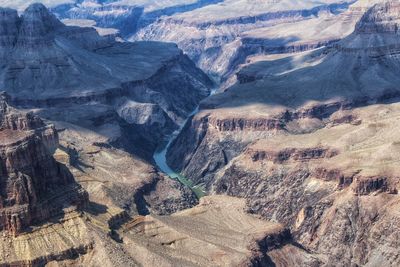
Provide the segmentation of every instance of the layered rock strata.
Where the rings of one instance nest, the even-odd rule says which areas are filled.
[[[63,209],[72,206],[81,208],[87,203],[87,194],[80,186],[76,184],[71,174],[66,167],[57,162],[52,156],[58,145],[58,134],[54,127],[46,125],[42,120],[31,113],[21,113],[9,106],[7,102],[10,98],[3,92],[0,96],[0,134],[1,138],[0,151],[0,175],[1,179],[0,204],[0,230],[4,230],[16,235],[20,234],[27,227],[33,224],[42,222],[61,213]]]

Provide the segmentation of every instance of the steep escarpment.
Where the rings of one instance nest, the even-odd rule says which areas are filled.
[[[11,96],[7,97],[12,105],[32,111],[26,114],[13,113],[7,104],[1,105],[7,111],[2,118],[1,140],[6,145],[0,149],[2,157],[1,169],[1,228],[3,235],[0,259],[0,264],[40,266],[52,262],[56,264],[84,264],[90,266],[130,266],[136,262],[133,255],[129,257],[115,231],[127,221],[138,215],[157,214],[166,215],[196,205],[198,201],[190,189],[164,176],[152,164],[152,155],[158,144],[175,129],[209,92],[212,82],[175,45],[156,42],[127,43],[115,41],[115,36],[99,36],[95,29],[64,26],[43,5],[34,4],[19,16],[14,10],[4,9],[0,13],[5,28],[2,32],[0,84]],[[52,122],[55,126],[46,126],[38,115]],[[8,231],[18,236],[7,235]]]
[[[0,151],[1,158],[0,173],[1,177],[0,208],[0,230],[7,231],[14,235],[18,235],[27,227],[35,223],[39,223],[57,215],[62,211],[63,207],[74,206],[81,209],[87,202],[87,194],[80,186],[76,184],[70,172],[62,165],[55,161],[52,155],[58,145],[58,136],[54,127],[45,125],[42,120],[30,113],[24,114],[18,112],[7,104],[8,95],[2,93],[0,97],[1,140]]]
[[[170,164],[195,183],[204,184],[209,194],[224,194],[246,198],[248,212],[258,214],[265,218],[281,223],[289,228],[296,242],[315,255],[323,255],[321,264],[372,266],[377,265],[398,266],[398,237],[391,237],[392,229],[399,229],[400,219],[397,209],[399,202],[399,181],[397,164],[399,135],[396,122],[399,114],[397,68],[399,64],[397,56],[399,43],[398,24],[399,5],[394,1],[373,6],[361,19],[352,34],[336,43],[314,51],[268,59],[250,64],[239,73],[239,83],[202,102],[200,112],[193,117],[172,145],[168,155]]]
[[[397,26],[399,21],[397,12],[399,8],[399,3],[392,1],[387,1],[385,4],[378,5],[373,8],[369,10],[364,14],[362,19],[358,22],[356,26],[356,30],[358,33],[371,34],[384,34],[386,33],[397,34],[398,30]]]

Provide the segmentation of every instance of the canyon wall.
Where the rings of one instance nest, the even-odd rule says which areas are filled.
[[[56,161],[52,156],[58,145],[58,135],[54,127],[45,125],[42,120],[30,113],[19,113],[7,104],[8,95],[2,92],[0,107],[1,128],[0,133],[2,140],[0,155],[0,175],[1,179],[0,206],[0,229],[5,230],[15,235],[19,234],[27,227],[35,223],[39,223],[58,215],[63,212],[63,207],[74,206],[79,209],[86,205],[88,196],[86,192],[76,183],[67,168]]]

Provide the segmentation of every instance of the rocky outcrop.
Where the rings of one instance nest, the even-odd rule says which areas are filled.
[[[217,130],[222,132],[227,131],[239,131],[248,130],[261,131],[280,130],[284,130],[284,124],[282,120],[273,118],[269,119],[247,119],[243,118],[219,119],[215,118],[209,120],[210,125],[216,128]]]
[[[338,188],[343,188],[347,187],[353,183],[354,179],[358,172],[357,171],[353,173],[349,174],[345,174],[342,170],[338,169],[329,169],[321,167],[317,167],[313,172],[313,176],[324,181],[332,181],[337,182],[338,186]]]
[[[393,178],[388,177],[380,176],[382,177],[377,176],[379,177],[357,177],[355,178],[353,190],[355,194],[360,195],[367,195],[372,193],[376,193],[385,192],[393,194],[397,194],[397,189],[395,184],[393,184],[394,182],[398,180],[398,178],[392,177]]]
[[[53,14],[49,13],[47,9],[43,5],[39,4],[33,4],[28,7],[25,11],[23,16],[17,25],[18,25],[18,33],[16,46],[19,48],[26,48],[31,49],[34,47],[38,48],[49,44],[50,39],[48,38],[50,34],[64,26]]]
[[[43,266],[48,264],[53,261],[56,262],[67,262],[82,257],[86,254],[91,252],[94,248],[93,240],[88,233],[89,230],[85,221],[79,213],[72,211],[60,217],[57,223],[45,224],[39,227],[34,227],[27,232],[17,236],[12,236],[2,235],[0,245],[1,252],[0,265],[5,266]]]
[[[272,151],[262,150],[254,150],[250,149],[245,153],[249,153],[253,161],[263,161],[261,160],[271,161],[275,163],[283,163],[290,160],[295,161],[307,161],[315,159],[330,158],[336,156],[339,152],[333,149],[326,148],[322,147],[317,147],[313,148],[305,148],[301,149],[295,148],[288,148],[281,150],[277,151],[271,150]]]
[[[87,195],[75,182],[70,172],[51,157],[58,145],[58,135],[54,127],[45,125],[43,121],[31,113],[20,113],[7,104],[8,95],[2,93],[0,97],[0,134],[1,138],[0,151],[0,181],[1,185],[0,196],[0,230],[5,230],[15,235],[19,234],[27,227],[34,223],[38,223],[60,214],[63,207],[74,206],[79,209],[84,206],[87,200]]]
[[[398,16],[398,12],[400,9],[400,4],[395,1],[389,1],[377,5],[367,11],[363,16],[356,26],[356,32],[362,34],[397,34],[399,29]]]
[[[136,206],[139,214],[142,215],[147,215],[151,213],[159,215],[168,215],[193,207],[198,204],[198,200],[195,194],[191,189],[168,177],[163,177],[155,176],[152,182],[144,185],[135,192],[134,197]]]

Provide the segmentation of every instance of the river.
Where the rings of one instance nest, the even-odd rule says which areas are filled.
[[[200,107],[197,107],[188,117],[182,124],[179,129],[172,134],[169,139],[164,146],[159,149],[157,149],[153,156],[156,164],[161,171],[172,179],[176,179],[181,183],[189,187],[195,193],[198,198],[200,198],[206,195],[203,186],[199,185],[194,185],[193,182],[188,179],[179,173],[176,172],[168,165],[166,157],[168,149],[179,134],[182,130],[189,119],[193,116],[198,113]],[[210,95],[210,96],[216,93],[217,89],[212,89]]]

